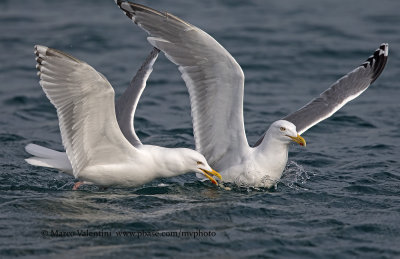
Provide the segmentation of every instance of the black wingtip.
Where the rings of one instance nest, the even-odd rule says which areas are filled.
[[[166,12],[161,12],[146,6],[139,4],[123,0],[115,0],[116,3],[119,7],[125,14],[127,16],[136,24],[140,23],[141,22],[136,20],[136,17],[138,13],[145,13],[158,16],[164,18],[171,19],[178,22],[190,27],[192,27],[193,26],[189,23],[170,13]]]
[[[127,17],[129,17],[132,21],[136,23],[135,18],[136,12],[139,11],[146,11],[148,8],[139,4],[133,3],[127,1],[119,0],[115,0],[115,2],[118,6],[124,13]]]
[[[379,48],[375,50],[375,52],[361,65],[365,68],[369,67],[368,66],[372,67],[373,71],[371,84],[373,82],[379,77],[383,70],[387,62],[389,48],[387,43],[382,43]]]
[[[133,15],[135,15],[137,11],[138,12],[144,12],[151,13],[163,16],[163,14],[156,10],[140,4],[134,3],[127,1],[119,0],[115,0],[115,2],[119,7],[129,18],[133,19]]]
[[[35,59],[37,63],[35,67],[36,67],[37,71],[38,70],[37,74],[40,78],[41,74],[42,64],[44,60],[43,57],[43,52],[41,58],[40,51],[43,51],[43,47],[38,45],[35,45],[34,48]]]
[[[130,3],[125,1],[120,0],[115,0],[115,2],[118,6],[124,13],[127,16],[134,21],[134,18],[132,13],[134,13],[134,10],[127,10],[127,8],[122,6],[123,3],[126,2],[128,5],[128,7]]]
[[[373,68],[374,73],[373,74],[371,83],[372,83],[379,77],[383,70],[387,62],[388,56],[388,52],[389,48],[387,43],[385,43],[380,45],[379,49],[376,50],[374,54],[375,61],[374,66],[374,70]]]

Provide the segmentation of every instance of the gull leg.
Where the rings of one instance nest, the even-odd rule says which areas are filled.
[[[83,182],[76,182],[73,187],[72,190],[77,190],[80,186],[84,184]]]

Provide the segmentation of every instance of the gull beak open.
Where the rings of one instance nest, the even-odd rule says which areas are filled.
[[[218,183],[217,182],[211,175],[217,176],[221,181],[222,179],[221,175],[217,172],[215,170],[211,169],[211,171],[210,171],[200,168],[201,171],[203,171],[204,175],[214,184],[218,186]]]
[[[298,134],[296,135],[298,136],[294,137],[288,135],[286,135],[290,138],[295,142],[299,144],[300,145],[305,147],[306,146],[306,142],[305,139]]]

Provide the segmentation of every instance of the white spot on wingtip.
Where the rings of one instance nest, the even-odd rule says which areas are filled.
[[[46,52],[48,48],[48,47],[43,46],[39,45],[36,45],[35,48],[39,54],[43,54],[46,53]]]

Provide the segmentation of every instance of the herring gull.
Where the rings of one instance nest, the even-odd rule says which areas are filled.
[[[127,90],[129,97],[118,100],[125,105],[117,111],[122,116],[130,115],[129,127],[118,125],[114,104],[114,90],[105,77],[88,64],[60,51],[43,46],[36,45],[35,50],[38,72],[41,87],[57,110],[62,141],[67,154],[33,144],[27,144],[26,151],[35,156],[25,160],[32,165],[50,167],[58,169],[72,175],[79,180],[74,186],[74,190],[84,183],[94,184],[105,187],[112,186],[132,187],[142,185],[156,178],[171,177],[190,172],[200,173],[210,179],[213,183],[217,184],[212,175],[221,178],[219,174],[210,167],[203,155],[196,151],[185,148],[166,148],[150,145],[143,145],[136,135],[133,126],[133,121],[135,109],[155,60],[158,54],[158,50],[154,50],[147,59]]]
[[[148,40],[150,44],[164,52],[167,58],[177,65],[184,81],[189,91],[196,149],[205,156],[210,165],[220,172],[225,182],[232,182],[240,185],[269,188],[275,185],[282,175],[288,159],[288,147],[290,142],[294,141],[301,145],[305,146],[306,142],[300,135],[319,122],[329,117],[348,102],[355,98],[368,88],[371,83],[375,81],[385,67],[388,54],[388,44],[383,44],[363,63],[331,85],[328,89],[297,111],[277,121],[273,122],[252,148],[246,138],[243,117],[243,105],[244,75],[240,66],[230,54],[212,37],[200,29],[167,12],[161,12],[142,5],[120,0],[114,1],[131,20],[149,34]]]

